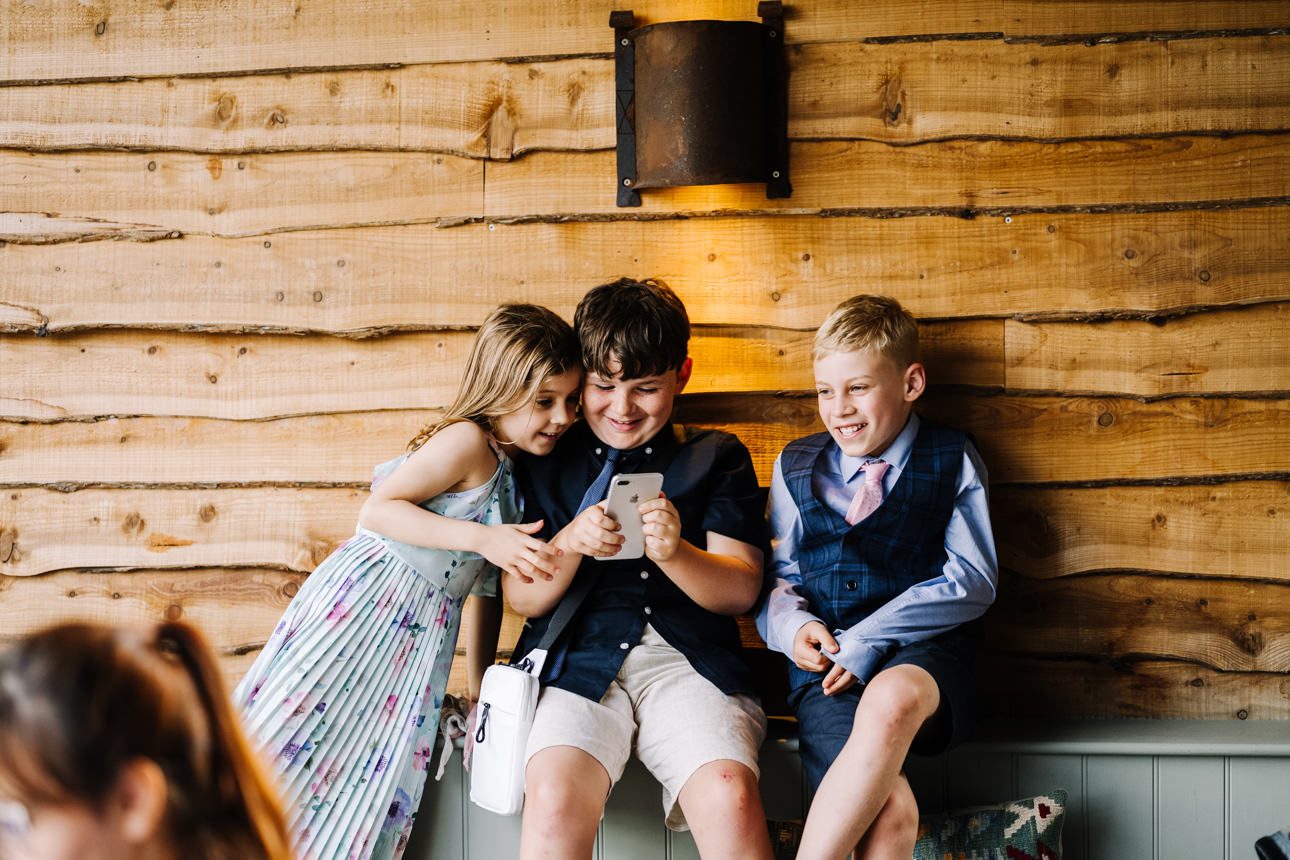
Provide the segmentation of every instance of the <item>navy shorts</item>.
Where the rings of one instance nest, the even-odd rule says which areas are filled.
[[[980,707],[980,698],[975,679],[975,657],[981,637],[979,622],[973,622],[931,639],[897,649],[879,671],[903,664],[917,665],[927,671],[938,685],[942,704],[931,725],[914,740],[910,751],[920,755],[937,755],[960,744],[970,733],[976,721]],[[823,695],[821,684],[816,681],[793,690],[787,699],[799,722],[799,750],[811,792],[815,791],[850,736],[856,711],[865,686],[857,684],[840,694],[830,697]]]

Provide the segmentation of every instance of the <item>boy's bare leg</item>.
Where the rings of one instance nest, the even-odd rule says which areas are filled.
[[[755,860],[768,860],[773,856],[756,776],[747,766],[732,760],[719,760],[702,765],[687,779],[678,798],[702,858],[751,858]]]
[[[888,800],[856,847],[855,860],[910,860],[917,838],[918,817],[919,813],[916,800],[906,778],[901,774]]]
[[[600,762],[584,751],[570,746],[554,746],[539,751],[529,760],[526,770],[526,792],[521,834],[521,860],[587,860],[592,856],[597,832],[611,785],[609,776]]]
[[[936,713],[940,703],[939,689],[931,675],[919,667],[906,664],[883,670],[870,683],[859,702],[849,738],[819,786],[807,817],[798,860],[837,860],[844,857],[860,842],[903,780],[899,773],[917,731]],[[894,815],[901,810],[893,806],[893,826],[908,817]],[[915,808],[913,823],[915,834],[917,817]]]

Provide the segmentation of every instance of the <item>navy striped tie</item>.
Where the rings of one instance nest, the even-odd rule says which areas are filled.
[[[588,488],[582,499],[578,508],[579,514],[588,507],[601,501],[606,495],[610,481],[613,475],[615,466],[622,452],[618,449],[608,447],[608,453],[606,461],[602,469]]]

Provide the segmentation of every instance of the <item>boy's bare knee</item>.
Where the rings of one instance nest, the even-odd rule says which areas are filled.
[[[687,781],[681,793],[682,806],[697,801],[703,809],[708,810],[718,807],[735,813],[752,808],[755,803],[760,808],[760,797],[757,778],[749,768],[735,761],[723,760],[702,765]]]
[[[905,734],[916,730],[935,713],[939,703],[939,691],[933,679],[924,670],[902,666],[879,673],[865,691],[856,714],[855,722],[858,727],[863,719],[871,731],[875,724],[892,733]],[[913,671],[900,671],[907,668]]]
[[[571,748],[551,748],[538,753],[530,760],[525,773],[525,813],[542,820],[569,821],[592,815],[598,820],[600,809],[603,805],[609,782],[608,775],[594,758]]]
[[[572,782],[553,778],[544,774],[536,778],[531,774],[526,781],[525,810],[532,812],[540,817],[563,816],[573,808],[581,804],[581,793]]]

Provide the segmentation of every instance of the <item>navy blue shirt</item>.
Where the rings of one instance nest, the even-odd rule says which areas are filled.
[[[671,581],[648,557],[626,560],[598,560],[584,557],[576,576],[593,575],[598,578],[576,615],[550,652],[542,674],[542,682],[599,702],[615,677],[630,649],[639,643],[646,622],[687,658],[697,671],[724,692],[756,695],[752,674],[742,660],[738,628],[734,618],[704,610]],[[689,431],[670,423],[648,442],[621,455],[616,472],[663,472],[663,492],[679,512],[682,538],[705,551],[709,531],[767,550],[763,499],[747,448],[732,434],[710,430]],[[544,520],[543,538],[548,540],[575,518],[581,498],[604,464],[608,449],[581,420],[560,439],[552,454],[544,457],[518,456],[517,481],[525,502],[525,521]],[[520,658],[540,640],[550,615],[528,621],[515,650]]]

